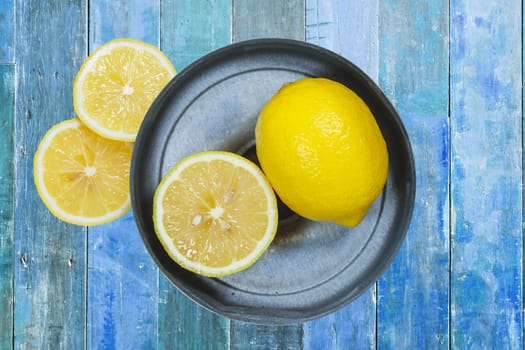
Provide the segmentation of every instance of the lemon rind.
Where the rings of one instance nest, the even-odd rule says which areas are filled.
[[[197,274],[209,277],[221,277],[245,270],[254,264],[268,248],[275,237],[278,223],[277,204],[275,195],[265,176],[262,172],[254,163],[243,157],[233,153],[220,151],[207,151],[188,156],[180,161],[164,176],[156,190],[154,197],[154,201],[153,218],[156,234],[168,255],[177,263],[184,268]],[[268,203],[267,209],[270,214],[268,226],[263,239],[259,242],[254,250],[248,256],[225,267],[214,268],[198,263],[193,263],[183,256],[177,249],[167,234],[163,222],[162,217],[164,213],[162,206],[159,204],[169,186],[178,176],[183,170],[192,164],[202,161],[211,161],[213,160],[225,160],[239,166],[248,171],[253,175],[264,190]]]
[[[115,220],[125,215],[131,208],[131,200],[129,195],[127,201],[118,209],[97,217],[89,217],[73,215],[62,209],[52,197],[48,191],[41,175],[44,169],[42,156],[44,155],[55,135],[66,129],[77,128],[83,124],[78,118],[73,118],[59,123],[50,128],[43,137],[34,156],[33,173],[35,185],[38,193],[45,206],[57,218],[65,222],[81,226],[94,226],[104,224]]]
[[[129,133],[113,131],[103,127],[94,119],[92,119],[82,106],[81,100],[82,93],[80,89],[81,83],[85,79],[85,75],[89,72],[91,67],[95,64],[98,58],[110,52],[115,48],[120,47],[129,47],[138,48],[142,50],[146,50],[158,58],[163,67],[171,74],[171,77],[175,76],[176,70],[167,56],[159,49],[155,46],[138,40],[127,38],[118,38],[105,43],[93,51],[81,65],[75,77],[73,84],[73,103],[74,109],[78,117],[88,127],[101,136],[117,141],[134,142],[138,133]]]

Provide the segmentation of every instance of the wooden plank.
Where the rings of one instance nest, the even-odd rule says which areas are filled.
[[[194,60],[211,51],[230,43],[231,39],[231,2],[227,0],[208,1],[204,0],[162,0],[161,5],[161,48],[173,62],[176,69],[180,71]],[[183,295],[160,273],[159,286],[159,307],[158,344],[160,349],[227,349],[229,345],[229,319],[214,314],[198,306]]]
[[[16,174],[15,191],[15,245],[14,288],[15,300],[14,349],[38,349],[47,348],[82,349],[85,345],[86,295],[85,283],[86,267],[86,232],[84,228],[63,223],[50,214],[39,199],[34,185],[32,160],[38,143],[50,126],[73,116],[72,98],[71,93],[74,76],[85,54],[86,5],[84,1],[50,2],[18,0],[16,4],[16,70],[15,167]],[[80,35],[64,35],[67,33],[77,33]]]
[[[212,1],[196,0],[163,0],[161,14],[162,33],[161,40],[161,47],[171,60],[178,71],[182,69],[196,59],[211,51],[231,43],[231,0],[216,0]]]
[[[88,258],[88,349],[152,349],[157,347],[158,270],[145,248],[133,218],[131,211],[124,217],[109,224],[89,229]],[[128,1],[98,0],[89,2],[89,47],[93,50],[102,44],[117,37],[127,37],[147,42],[155,46],[159,46],[160,26],[160,1],[138,0]]]
[[[247,1],[233,1],[233,42],[264,37],[280,37],[305,41],[305,5],[304,0],[282,1],[267,1],[247,0]],[[281,326],[270,326],[249,324],[232,320],[231,327],[231,346],[235,349],[244,349],[248,343],[252,349],[299,349],[303,347],[303,330],[300,324]]]
[[[300,325],[268,326],[255,325],[234,321],[231,328],[231,349],[240,350],[248,349],[255,350],[280,349],[303,349],[303,335],[301,331]]]
[[[378,48],[378,5],[379,1],[356,1],[334,0],[325,1],[319,0],[306,0],[306,41],[329,49],[347,58],[367,73],[376,82],[378,78],[379,63]]]
[[[157,337],[158,269],[145,250],[136,228],[133,216],[129,213],[122,218],[112,223],[91,229],[89,234],[88,259],[88,348],[117,349],[152,349],[157,347]]]
[[[144,41],[156,46],[160,45],[160,31],[159,27],[160,15],[160,0],[151,1],[145,0],[129,0],[131,1],[119,0],[114,1],[108,0],[94,0],[89,2],[89,51],[92,52],[95,48],[112,39],[122,37]]]
[[[390,267],[378,282],[378,303],[377,348],[386,349],[447,349],[449,345],[448,309],[449,291],[449,208],[448,179],[449,175],[448,116],[448,0],[411,2],[379,1],[379,83],[400,114],[411,140],[416,165],[417,185],[416,201],[410,228],[403,246]]]
[[[13,161],[14,153],[14,145],[13,141],[14,131],[15,66],[11,64],[0,64],[0,148],[2,152],[0,156],[0,312],[2,316],[0,320],[0,349],[12,349],[13,345],[13,264],[14,248],[13,244],[14,224],[14,165]]]
[[[464,0],[453,0],[451,4],[451,75],[450,79],[451,109],[451,144],[452,156],[451,201],[452,215],[451,336],[452,348],[517,349],[523,347],[523,302],[522,298],[523,268],[522,190],[521,186],[522,172],[522,87],[520,46],[522,31],[521,2],[516,0],[503,2]]]
[[[14,0],[3,0],[0,3],[0,63],[14,63],[14,43],[15,15]]]
[[[230,340],[229,323],[228,319],[217,315],[205,309],[194,303],[172,286],[164,276],[160,281],[159,308],[158,349],[218,350],[225,349],[229,349]]]
[[[268,0],[264,1],[256,0],[244,0],[242,1],[233,1],[233,41],[236,42],[249,39],[269,37],[277,37],[293,39],[305,41],[305,17],[304,13],[305,7],[305,0],[292,0],[286,1]]]
[[[417,348],[432,349],[447,349],[449,341],[448,324],[448,301],[449,297],[448,268],[449,263],[448,242],[448,151],[448,120],[440,116],[416,115],[405,114],[403,119],[409,133],[415,157],[417,182],[416,199],[412,222],[404,244],[392,264],[378,283],[378,323],[377,328],[378,348],[393,349]]]
[[[378,12],[378,6],[377,1],[367,2],[352,2],[340,0],[325,1],[313,0],[306,0],[306,40],[310,42],[327,48],[347,58],[364,70],[371,78],[377,81],[378,73]],[[344,348],[375,349],[376,339],[376,288],[374,286],[349,305],[340,310],[322,318],[304,324],[304,349],[337,349]]]
[[[357,299],[350,304],[339,310],[321,318],[308,322],[303,325],[304,331],[304,349],[345,349],[349,348],[356,349],[376,349],[376,288],[373,286]]]

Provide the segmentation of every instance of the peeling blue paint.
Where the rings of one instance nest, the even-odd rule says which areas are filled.
[[[474,234],[472,228],[472,224],[462,218],[456,218],[457,220],[457,224],[455,227],[454,238],[455,242],[460,243],[467,243],[471,242],[474,236]]]
[[[455,220],[452,235],[451,304],[452,347],[484,349],[494,348],[513,349],[522,347],[522,255],[523,239],[521,216],[522,193],[521,184],[521,125],[521,78],[514,74],[522,69],[521,57],[517,57],[512,48],[522,39],[521,1],[498,3],[487,0],[466,0],[451,2],[451,11],[456,14],[452,20],[451,55],[451,121],[452,183],[451,202]]]
[[[101,341],[101,345],[102,349],[107,350],[113,350],[116,348],[115,337],[115,324],[113,312],[113,304],[115,297],[113,293],[109,292],[104,295],[106,303],[104,308],[103,327],[103,337]]]
[[[15,23],[15,0],[2,0],[0,3],[0,63],[14,63]]]

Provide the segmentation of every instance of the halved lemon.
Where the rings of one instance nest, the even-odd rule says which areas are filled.
[[[47,208],[57,217],[65,222],[85,226],[92,226],[108,222],[124,215],[131,207],[129,185],[129,178],[132,144],[103,138],[86,127],[79,119],[75,118],[56,124],[45,134],[38,147],[34,157],[34,180],[39,194]]]
[[[225,276],[248,268],[261,256],[271,243],[277,230],[278,218],[276,199],[273,191],[261,170],[249,160],[233,153],[216,151],[209,151],[188,156],[177,163],[162,180],[154,195],[153,219],[156,233],[167,252],[173,260],[183,267],[198,274],[213,277]]]
[[[73,89],[73,102],[76,114],[87,126],[102,136],[112,139],[124,141],[134,141],[147,111],[156,97],[165,86],[176,73],[175,69],[169,59],[156,47],[140,41],[129,39],[116,39],[106,43],[98,48],[84,61],[75,78]]]

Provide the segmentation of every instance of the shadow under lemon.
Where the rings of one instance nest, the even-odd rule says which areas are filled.
[[[278,226],[278,231],[274,239],[274,244],[279,244],[280,241],[287,240],[296,234],[300,234],[302,226],[307,226],[309,220],[300,216],[283,203],[277,194],[274,191],[277,202],[279,223]],[[238,153],[253,162],[260,168],[260,164],[256,152],[255,140],[240,149]],[[294,229],[292,230],[288,229],[283,231],[282,227],[294,224]]]

